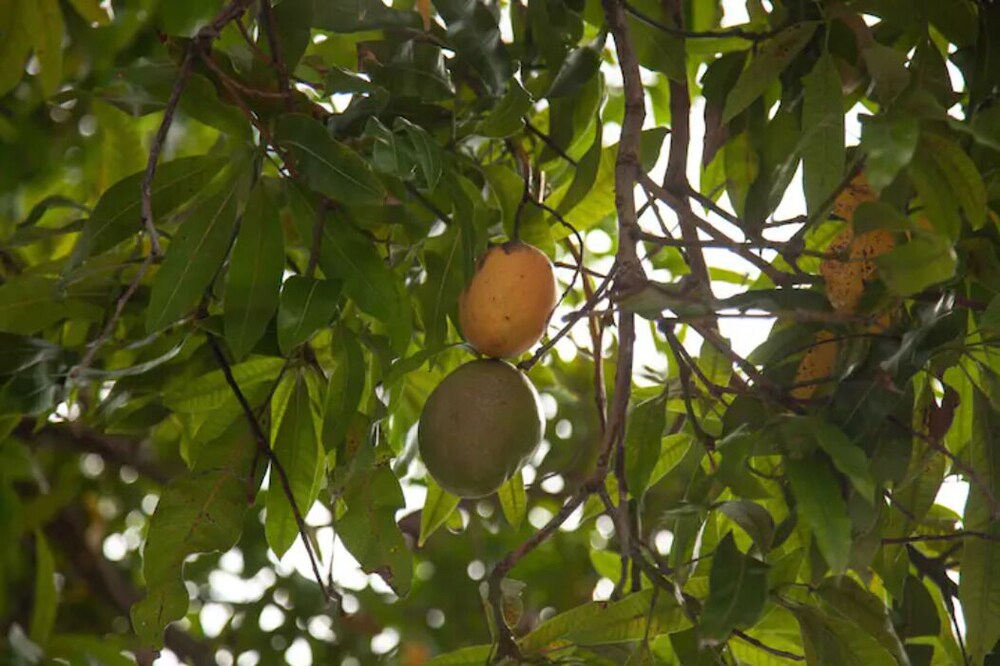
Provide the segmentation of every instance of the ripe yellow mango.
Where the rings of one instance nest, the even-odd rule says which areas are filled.
[[[518,241],[512,241],[489,249],[478,261],[475,274],[460,296],[459,303],[459,323],[463,336],[479,353],[496,358],[509,358],[518,356],[528,350],[541,339],[557,301],[557,289],[553,267],[547,256],[535,247]]]

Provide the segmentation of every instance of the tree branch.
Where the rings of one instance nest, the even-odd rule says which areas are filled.
[[[328,602],[336,598],[334,589],[328,589],[323,579],[309,533],[302,512],[295,499],[286,470],[270,445],[266,434],[234,377],[229,363],[215,336],[211,333],[206,333],[209,346],[229,386],[240,405],[258,447],[258,452],[269,460],[272,470],[277,473],[279,482],[292,510],[298,528],[299,534],[310,561],[314,576],[321,589],[324,599]]]

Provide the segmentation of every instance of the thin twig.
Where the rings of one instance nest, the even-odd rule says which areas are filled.
[[[889,537],[881,539],[883,544],[899,544],[924,542],[960,540],[969,537],[976,538],[987,541],[1000,542],[1000,535],[993,534],[985,532],[969,530],[960,530],[952,533],[932,535],[914,535],[903,537]]]
[[[804,661],[805,657],[801,655],[770,646],[738,629],[733,632],[735,636],[759,649],[781,658],[794,661]]]
[[[582,307],[566,316],[564,325],[556,334],[552,336],[535,351],[532,356],[518,363],[518,368],[528,371],[564,337],[568,334],[579,320],[591,314],[604,296],[612,281],[616,272],[616,266],[613,266],[600,285]]]
[[[553,140],[553,139],[533,125],[530,121],[525,120],[525,128],[531,133],[536,136],[560,157],[575,167],[578,166],[578,162],[567,154]]]
[[[99,350],[110,340],[127,304],[134,295],[153,262],[163,254],[153,212],[152,201],[152,187],[160,157],[184,91],[193,72],[195,55],[210,47],[211,43],[227,23],[240,17],[252,0],[233,0],[215,18],[212,22],[201,29],[196,37],[189,43],[166,104],[161,122],[151,145],[141,186],[141,211],[143,223],[150,241],[150,252],[144,259],[132,281],[116,301],[114,312],[96,339],[90,343],[81,361],[68,373],[71,378],[77,378],[91,366]]]
[[[253,410],[235,379],[228,361],[215,336],[211,333],[206,333],[208,344],[223,374],[226,381],[237,400],[250,427],[260,453],[268,458],[272,470],[276,472],[283,491],[290,506],[298,528],[299,534],[310,561],[314,576],[326,602],[336,599],[336,593],[325,584],[302,512],[295,499],[287,473],[268,441],[268,436],[264,431]]]
[[[294,100],[289,80],[289,72],[282,55],[281,45],[277,35],[277,28],[273,11],[270,0],[260,0],[260,14],[262,26],[268,42],[272,57],[272,64],[277,74],[280,90],[285,99],[286,110],[294,111]]]
[[[674,27],[657,20],[634,7],[626,2],[625,10],[643,22],[673,36],[688,39],[718,39],[734,37],[748,40],[755,43],[769,39],[780,33],[783,28],[778,28],[766,31],[751,31],[736,27],[727,29],[711,31],[689,31]]]

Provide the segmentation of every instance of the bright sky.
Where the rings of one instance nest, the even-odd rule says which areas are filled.
[[[253,579],[242,579],[242,556],[237,549],[223,556],[221,570],[213,573],[210,579],[213,601],[201,607],[200,619],[209,637],[222,631],[231,614],[230,608],[224,604],[259,599],[275,580],[272,573],[263,571]],[[307,515],[308,524],[319,527],[317,534],[324,568],[332,565],[334,582],[345,591],[345,610],[350,612],[357,607],[357,599],[349,593],[367,586],[391,598],[393,593],[378,576],[365,574],[331,529],[329,511],[317,504]],[[743,320],[723,319],[719,326],[738,353],[745,356],[766,339],[773,320],[755,318]],[[688,171],[692,184],[699,181],[703,124],[703,100],[697,100],[692,111],[691,126],[692,139]],[[297,543],[280,561],[268,554],[279,575],[287,575],[294,571],[308,579],[312,579],[309,561],[301,542]],[[650,328],[640,325],[637,346],[637,367],[647,366],[663,370],[664,358],[654,350]],[[937,502],[962,514],[968,490],[967,483],[952,477],[945,482],[937,498]],[[800,169],[775,215],[776,219],[790,218],[805,212]],[[757,270],[724,250],[706,249],[708,263],[748,273],[751,279],[757,276]],[[740,25],[748,20],[744,0],[723,0],[724,26]],[[397,516],[405,515],[421,508],[426,494],[424,486],[403,482],[406,506]],[[312,658],[306,641],[295,641],[286,651],[286,661],[297,666],[311,666]],[[394,629],[388,629],[372,639],[372,650],[378,653],[387,653],[395,647],[400,637]],[[271,630],[284,623],[285,615],[279,605],[268,606],[260,621],[262,630]],[[318,639],[332,640],[335,634],[326,618],[314,618],[307,628]],[[586,238],[587,248],[595,252],[607,251],[612,241],[603,231],[593,231]],[[860,141],[859,107],[847,115],[846,138],[849,145]],[[234,663],[232,655],[220,654],[220,663],[250,666],[258,662],[245,653]],[[488,563],[472,561],[466,573],[473,579],[482,579]],[[538,528],[551,516],[546,510],[536,508],[529,516],[529,521]],[[715,215],[707,218],[728,233],[739,239],[739,231]],[[575,355],[573,344],[567,341],[558,345],[556,350],[564,359]],[[715,295],[723,297],[738,290],[734,285],[716,284]],[[605,144],[616,141],[619,130],[617,126],[605,126]],[[172,666],[179,662],[167,651],[155,663],[159,666]],[[662,177],[667,149],[665,142],[661,161],[652,172],[653,178]],[[605,71],[610,83],[621,85],[620,72],[610,68]],[[595,598],[608,595],[611,587],[602,580],[595,590]],[[553,492],[561,491],[561,478],[546,480],[546,489]],[[701,341],[692,334],[685,344],[696,354]],[[949,62],[950,73],[956,85],[961,85],[961,75]],[[442,614],[427,617],[431,626],[447,621]],[[572,516],[564,529],[574,529],[579,523],[579,516]],[[582,325],[579,340],[582,346],[590,345]],[[525,469],[525,482],[534,481],[534,469]],[[417,567],[417,577],[432,575],[426,567]],[[604,539],[612,534],[605,525],[597,525]],[[656,233],[655,220],[643,220],[650,230]],[[599,271],[611,263],[599,263],[591,267]],[[669,539],[658,539],[657,543],[669,548]],[[652,123],[651,109],[647,108],[647,123]],[[786,227],[781,233],[790,235],[795,229]],[[653,274],[653,279],[669,279],[669,276]],[[770,234],[772,240],[782,240],[781,234]],[[728,209],[725,197],[720,203]],[[343,666],[355,666],[346,661]]]

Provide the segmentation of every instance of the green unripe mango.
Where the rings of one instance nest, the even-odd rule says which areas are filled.
[[[540,442],[544,429],[544,420],[538,395],[533,385],[522,372],[506,362],[492,359],[472,361],[461,366],[450,374],[433,390],[424,407],[418,427],[418,444],[421,457],[430,474],[444,490],[460,497],[482,497],[495,492],[504,482],[518,471]]]

